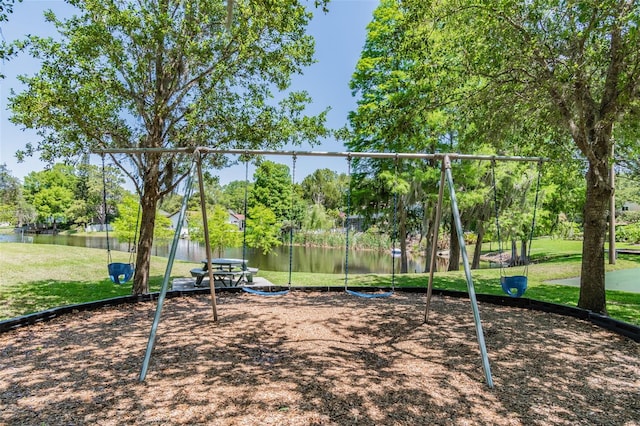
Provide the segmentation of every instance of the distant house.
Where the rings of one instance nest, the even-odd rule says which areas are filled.
[[[243,231],[245,226],[245,216],[241,214],[233,212],[234,211],[230,210],[228,211],[229,215],[229,223],[236,225],[240,231]]]
[[[176,231],[179,221],[179,211],[171,214],[167,212],[161,210],[159,213],[166,217],[171,221],[171,225],[170,229]],[[180,237],[183,238],[188,238],[189,234],[187,219],[185,215],[182,225]]]
[[[633,202],[627,201],[622,205],[621,210],[622,212],[631,211],[640,211],[640,204]]]

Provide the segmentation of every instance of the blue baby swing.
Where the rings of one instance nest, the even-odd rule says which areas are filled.
[[[502,289],[505,293],[511,297],[516,298],[522,297],[527,288],[528,282],[528,265],[531,251],[531,247],[535,226],[536,214],[539,196],[542,164],[541,161],[538,165],[538,172],[532,222],[528,242],[527,252],[524,262],[524,270],[523,275],[516,275],[510,276],[506,275],[503,261],[502,260],[502,252],[503,254],[500,232],[499,214],[498,207],[496,178],[495,177],[495,160],[492,163],[492,172],[494,200],[496,226],[499,249],[500,263],[500,281]]]
[[[133,260],[136,244],[136,240],[138,229],[138,222],[140,203],[138,206],[133,244],[133,249],[130,249],[129,263],[113,262],[111,254],[109,232],[107,201],[106,176],[104,156],[102,156],[103,192],[103,203],[105,218],[105,222],[108,262],[108,273],[110,278],[114,283],[119,285],[127,283],[133,276],[135,271],[135,265]]]

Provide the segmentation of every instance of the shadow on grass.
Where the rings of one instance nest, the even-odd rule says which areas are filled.
[[[551,252],[539,252],[532,256],[532,263],[544,263],[551,262],[560,264],[567,263],[580,263],[582,258],[581,254],[559,254],[549,251]]]
[[[132,281],[119,285],[107,278],[99,281],[80,281],[46,280],[32,281],[9,287],[0,288],[0,299],[2,307],[0,307],[0,320],[11,318],[58,307],[130,295],[132,291]],[[162,276],[154,276],[149,279],[151,292],[159,291],[163,278]]]

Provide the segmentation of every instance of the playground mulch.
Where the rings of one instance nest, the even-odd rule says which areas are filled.
[[[218,298],[219,323],[212,322],[210,299],[206,295],[167,299],[146,381],[141,383],[138,378],[156,303],[139,303],[65,315],[50,321],[0,334],[0,425],[147,425],[178,424],[201,425],[407,425],[430,424],[491,425],[640,425],[640,344],[577,319],[551,314],[480,303],[480,307],[495,387],[486,387],[469,300],[434,296],[429,325],[423,324],[424,295],[397,294],[388,299],[362,299],[343,294],[294,292],[284,297],[262,297],[245,294],[221,294]]]

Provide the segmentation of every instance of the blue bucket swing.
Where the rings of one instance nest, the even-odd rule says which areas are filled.
[[[108,271],[110,279],[116,284],[123,284],[129,281],[133,276],[135,269],[133,263],[124,263],[112,262],[108,264]]]
[[[130,254],[129,259],[129,263],[119,262],[113,262],[111,254],[110,244],[107,201],[106,176],[104,154],[102,157],[103,191],[103,203],[105,218],[105,224],[107,248],[108,260],[107,264],[109,277],[113,283],[120,285],[126,283],[131,280],[135,272],[135,265],[133,261],[133,256],[135,251],[138,228],[138,221],[140,213],[140,203],[138,206],[133,244],[133,249],[129,249]]]
[[[504,292],[511,297],[518,298],[522,296],[525,292],[527,288],[527,283],[528,279],[526,275],[517,275],[513,276],[501,276],[500,283],[501,281],[501,286]]]
[[[500,234],[500,229],[497,196],[497,189],[495,177],[495,160],[492,163],[492,172],[496,226],[500,257],[500,284],[504,293],[513,298],[519,298],[523,296],[527,289],[528,285],[528,260],[530,259],[531,245],[534,232],[537,207],[539,196],[541,172],[541,163],[539,163],[535,198],[532,222],[530,231],[523,275],[517,275],[509,276],[504,273],[504,263],[502,260],[502,246]]]

